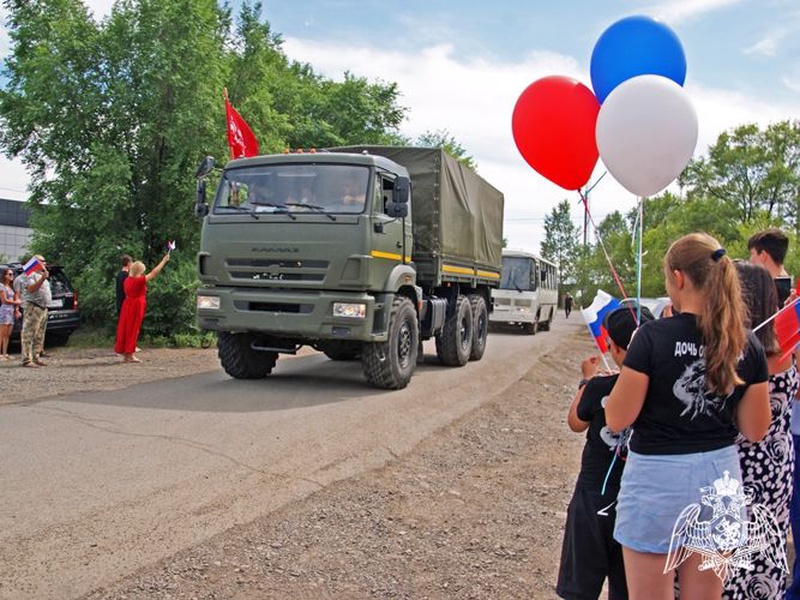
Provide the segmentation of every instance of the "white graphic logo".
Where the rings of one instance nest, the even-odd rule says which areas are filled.
[[[785,572],[788,571],[785,552],[785,541],[775,520],[769,509],[758,503],[754,504],[748,492],[725,470],[723,478],[715,480],[713,486],[701,488],[701,503],[709,508],[705,509],[699,504],[691,504],[682,511],[674,526],[664,572],[678,568],[693,552],[702,555],[700,570],[713,569],[716,575],[724,582],[729,578],[731,568],[743,568],[752,571],[752,556],[763,552],[768,561]],[[750,506],[751,520],[743,520],[744,507]],[[704,515],[705,520],[700,520],[702,511]]]
[[[706,381],[706,362],[701,359],[688,365],[681,376],[673,386],[673,392],[676,398],[686,406],[680,416],[688,415],[691,420],[700,415],[713,416],[718,414],[719,408],[724,400],[714,393],[707,390]]]

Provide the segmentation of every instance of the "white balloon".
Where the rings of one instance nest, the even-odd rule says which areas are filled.
[[[638,196],[649,196],[660,192],[679,176],[692,157],[698,138],[698,121],[695,109],[687,93],[680,85],[665,77],[650,74],[634,77],[623,82],[608,95],[599,112],[596,127],[596,139],[600,156],[607,169],[621,185]]]

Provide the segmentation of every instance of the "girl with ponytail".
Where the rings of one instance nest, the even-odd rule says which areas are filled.
[[[614,538],[622,544],[630,599],[673,600],[676,569],[679,574],[682,598],[721,598],[723,582],[713,568],[699,569],[704,555],[693,546],[682,547],[688,535],[679,522],[687,517],[683,510],[695,505],[705,512],[709,495],[720,489],[727,493],[742,481],[735,443],[738,433],[755,442],[765,435],[771,419],[767,384],[768,370],[764,350],[754,334],[745,330],[746,312],[735,267],[714,237],[696,232],[673,242],[664,259],[666,289],[677,315],[642,325],[631,341],[623,367],[606,406],[607,425],[615,432],[633,425],[628,458],[621,482]],[[697,521],[709,520],[711,512],[692,516]]]

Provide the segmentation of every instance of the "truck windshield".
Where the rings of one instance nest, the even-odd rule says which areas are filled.
[[[528,258],[516,257],[502,257],[502,271],[500,289],[510,289],[520,291],[532,291],[536,288],[531,286],[531,272],[532,260]]]
[[[221,180],[213,208],[215,214],[228,214],[242,212],[265,213],[306,212],[344,214],[357,214],[363,212],[368,198],[369,168],[365,166],[330,164],[280,164],[242,167],[226,171]]]

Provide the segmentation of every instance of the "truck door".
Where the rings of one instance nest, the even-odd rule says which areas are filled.
[[[373,237],[372,255],[394,263],[402,262],[405,254],[405,262],[410,262],[412,246],[411,229],[410,219],[405,219],[406,225],[406,237],[404,245],[403,219],[390,218],[386,213],[386,206],[392,200],[394,191],[394,177],[381,173],[376,173],[376,186],[375,209],[373,213]]]

